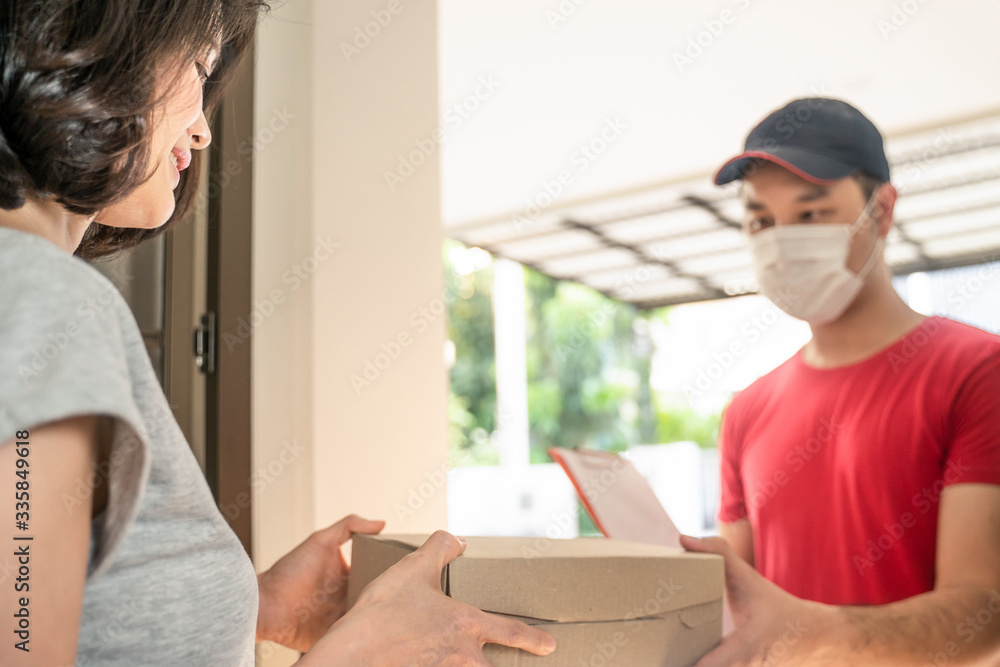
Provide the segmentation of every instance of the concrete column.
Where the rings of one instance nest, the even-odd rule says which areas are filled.
[[[530,443],[527,389],[525,292],[523,268],[520,264],[507,259],[498,259],[494,262],[493,289],[498,427],[493,435],[498,451],[500,465],[504,467],[528,466],[530,460]]]
[[[290,0],[277,6],[259,36],[255,82],[254,294],[261,307],[271,312],[254,331],[254,466],[279,472],[255,498],[254,530],[258,572],[266,568],[314,531],[350,513],[388,520],[389,531],[426,532],[446,527],[445,470],[447,466],[446,375],[443,352],[445,338],[438,151],[434,134],[438,124],[437,14],[435,1],[386,0]],[[273,667],[292,664],[298,655],[267,644],[258,646],[258,665]]]

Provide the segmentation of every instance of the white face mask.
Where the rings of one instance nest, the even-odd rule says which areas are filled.
[[[836,320],[854,300],[863,285],[863,280],[877,260],[882,239],[878,238],[869,258],[859,274],[852,273],[846,265],[851,240],[858,226],[869,214],[876,197],[874,192],[863,212],[854,224],[794,224],[776,225],[751,235],[749,239],[755,274],[759,285],[759,291],[785,312],[812,325],[823,325]]]

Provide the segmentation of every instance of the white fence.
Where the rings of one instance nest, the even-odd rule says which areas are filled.
[[[536,464],[527,466],[489,466],[454,468],[448,472],[448,498],[449,530],[460,535],[495,535],[563,538],[576,537],[578,533],[578,506],[577,495],[566,475],[557,464]],[[703,450],[692,442],[635,446],[624,454],[648,481],[678,528],[684,533],[701,535],[713,532],[718,490],[718,459],[716,450]]]

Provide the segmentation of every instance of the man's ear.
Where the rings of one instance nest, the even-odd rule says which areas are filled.
[[[876,200],[873,205],[872,213],[877,223],[879,237],[886,238],[892,226],[894,214],[894,207],[898,197],[898,192],[891,183],[885,182],[879,186],[876,195]]]

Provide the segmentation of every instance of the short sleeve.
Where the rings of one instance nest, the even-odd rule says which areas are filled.
[[[0,237],[0,406],[0,444],[12,439],[17,431],[31,430],[44,424],[79,415],[107,415],[114,419],[114,427],[108,461],[95,472],[108,481],[108,504],[92,526],[92,556],[88,566],[88,579],[100,575],[113,558],[136,515],[150,469],[148,436],[133,394],[123,335],[123,311],[132,317],[116,288],[95,269],[44,240],[5,230]],[[65,494],[79,494],[80,489],[66,489]]]
[[[737,424],[740,411],[736,405],[738,396],[730,404],[723,413],[719,439],[720,475],[721,500],[717,517],[720,522],[727,523],[745,519],[747,514],[740,464],[742,444],[736,434],[742,431],[742,425]]]
[[[983,483],[1000,485],[1000,352],[995,352],[973,370],[962,384],[955,398],[951,414],[952,435],[947,451],[944,474],[944,485],[963,483]]]

